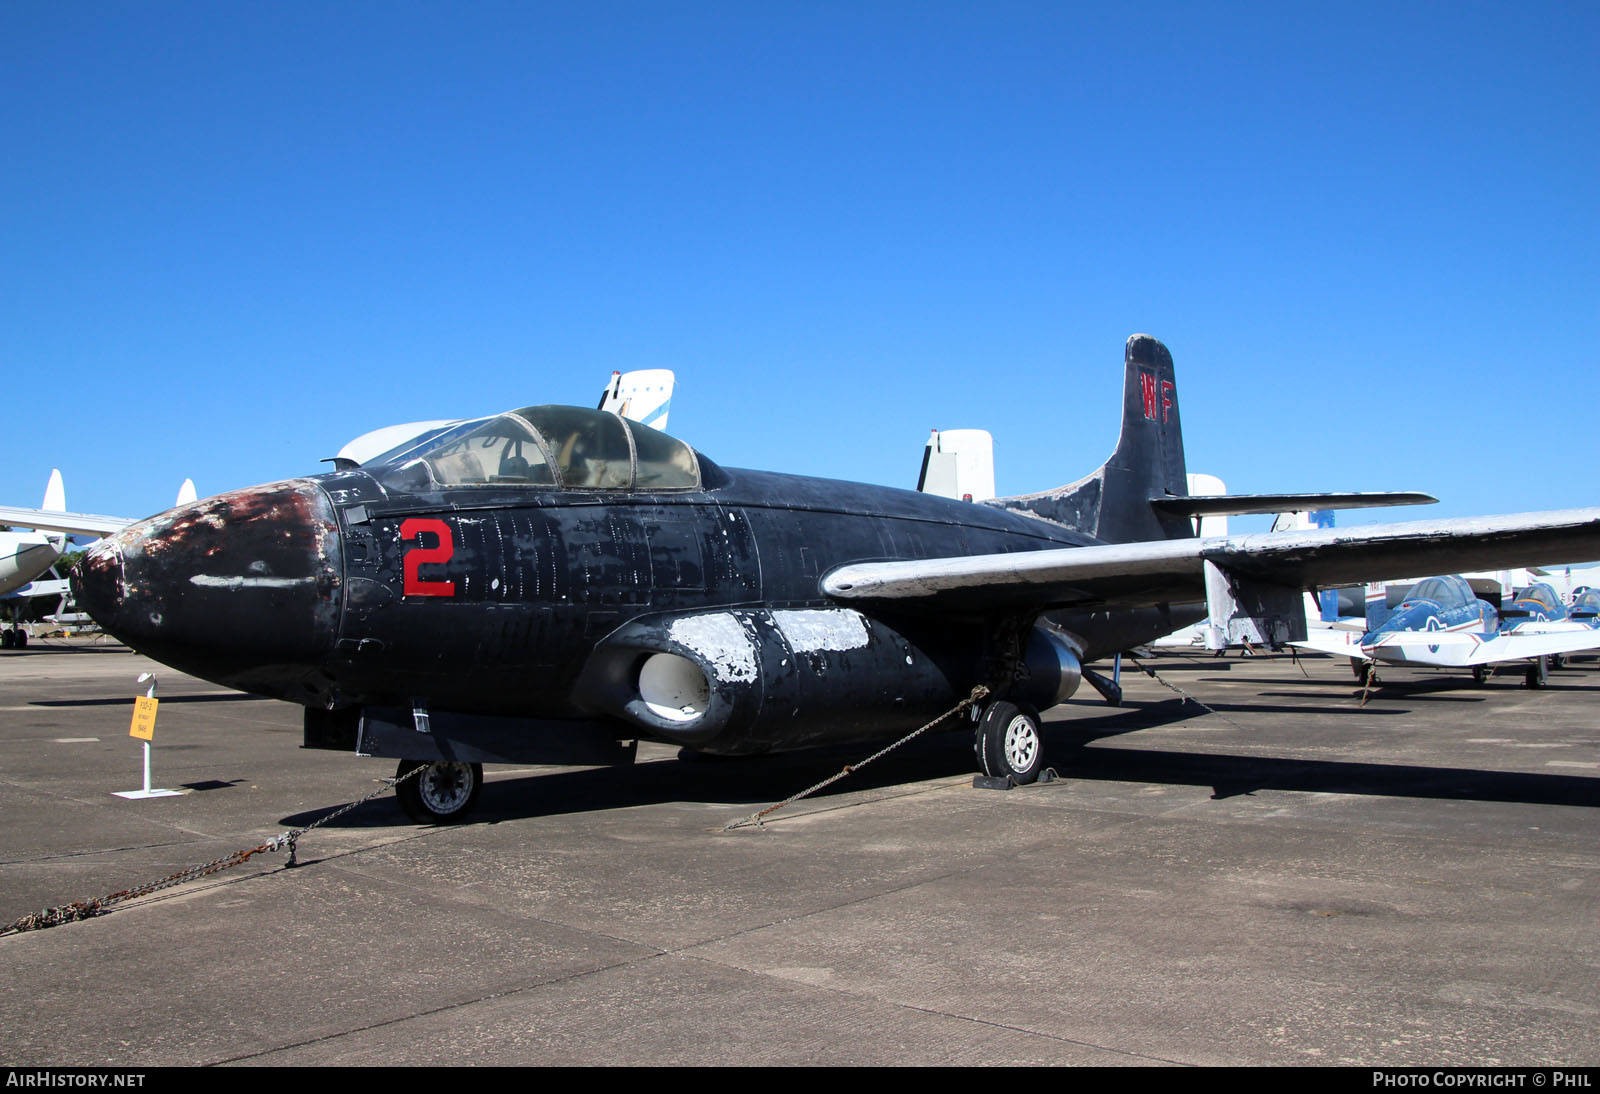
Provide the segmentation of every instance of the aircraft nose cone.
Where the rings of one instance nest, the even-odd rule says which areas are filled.
[[[183,671],[236,688],[303,702],[314,701],[318,691],[310,676],[331,647],[339,624],[341,562],[337,521],[329,498],[313,481],[301,479],[226,493],[169,511],[132,526],[92,547],[71,578],[75,601],[108,632],[140,652]]]

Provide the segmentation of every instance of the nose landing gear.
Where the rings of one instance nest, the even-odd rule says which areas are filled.
[[[459,823],[469,814],[475,804],[483,784],[482,764],[475,763],[402,760],[396,771],[396,796],[403,810],[417,823],[441,825]]]

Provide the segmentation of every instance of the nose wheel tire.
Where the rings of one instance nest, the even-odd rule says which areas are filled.
[[[1043,747],[1038,716],[1030,709],[1005,701],[997,701],[987,707],[980,718],[975,734],[974,745],[979,767],[986,776],[1002,778],[1009,777],[1017,786],[1035,782],[1043,767]]]
[[[460,822],[470,813],[477,800],[483,784],[482,764],[473,763],[401,760],[396,772],[396,779],[406,779],[396,785],[396,796],[403,810],[416,822],[426,824],[451,824]],[[426,769],[409,778],[404,778],[419,768]]]

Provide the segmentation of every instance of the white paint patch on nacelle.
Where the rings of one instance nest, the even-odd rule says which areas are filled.
[[[703,716],[709,705],[710,693],[709,684],[699,667],[687,658],[668,653],[651,654],[639,669],[639,697],[653,715],[675,722],[690,722]]]
[[[810,610],[773,611],[772,616],[777,626],[793,650],[798,653],[858,649],[868,645],[870,635],[859,612],[847,609],[814,609]]]
[[[313,583],[316,579],[310,576],[294,578],[255,576],[236,576],[194,575],[190,580],[192,584],[204,587],[235,589],[246,587],[271,588],[284,588]]]
[[[667,631],[671,640],[693,651],[708,663],[718,680],[728,682],[751,682],[757,678],[756,652],[750,636],[733,613],[710,613],[674,620]]]

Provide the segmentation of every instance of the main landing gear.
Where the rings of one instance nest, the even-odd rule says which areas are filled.
[[[1532,688],[1542,688],[1548,684],[1548,660],[1546,656],[1540,656],[1532,661],[1526,671],[1525,680],[1525,686]]]
[[[400,806],[417,823],[444,825],[461,822],[473,808],[483,785],[482,764],[446,761],[434,762],[402,760],[397,769],[395,790]],[[412,776],[418,768],[425,769]]]
[[[1026,785],[1036,780],[1043,769],[1043,748],[1038,714],[1030,708],[1002,700],[987,704],[980,714],[975,732],[974,747],[980,769],[988,778],[1006,780],[1015,785]]]

